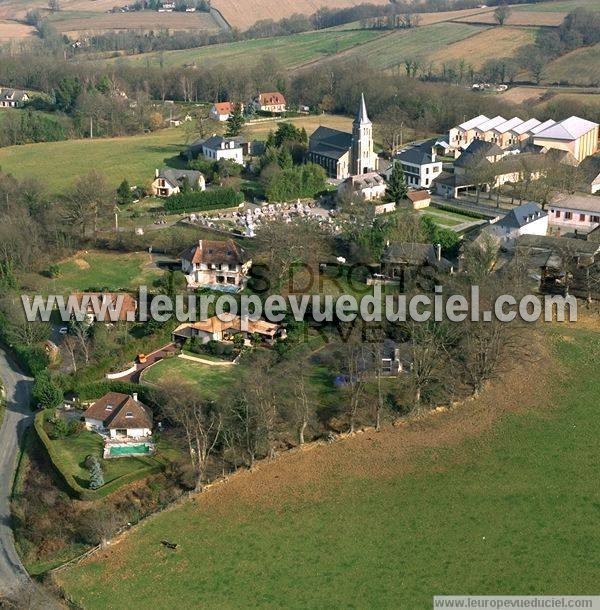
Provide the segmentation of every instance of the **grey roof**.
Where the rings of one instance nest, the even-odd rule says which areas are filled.
[[[550,206],[553,207],[559,207],[561,208],[575,211],[590,212],[600,215],[600,197],[592,195],[583,194],[574,194],[560,193],[551,199]]]
[[[21,101],[27,96],[26,92],[22,90],[12,89],[4,89],[0,88],[0,99],[14,101]]]
[[[371,122],[367,114],[366,103],[365,104],[364,92],[361,95],[361,100],[360,104],[359,109],[355,118],[354,123],[358,125],[370,124]]]
[[[352,134],[322,126],[321,126],[310,136],[309,152],[331,158],[338,159],[348,152],[349,152],[352,146]]]
[[[511,228],[521,228],[548,215],[537,203],[527,203],[513,209],[503,218],[496,223],[496,225]]]
[[[494,156],[503,155],[503,151],[497,144],[477,139],[475,139],[454,162],[454,166],[463,168],[471,166],[475,162],[480,161],[484,158]]]
[[[159,170],[158,177],[166,179],[172,184],[177,184],[181,182],[186,178],[192,183],[199,181],[202,176],[202,173],[196,170],[188,170],[169,168],[163,168]]]
[[[580,239],[564,237],[543,236],[531,235],[522,235],[516,238],[517,248],[522,248],[546,250],[552,252],[571,252],[574,256],[585,255],[592,256],[596,254],[600,251],[600,243],[596,243]]]
[[[600,176],[600,153],[591,156],[585,158],[581,163],[579,167],[582,174],[583,179],[588,187],[594,180]]]
[[[447,172],[443,172],[433,179],[432,183],[439,184],[443,184],[454,187],[471,185],[472,181],[465,176]]]
[[[241,145],[238,139],[232,138],[225,138],[221,136],[217,135],[213,135],[207,139],[202,142],[202,146],[214,150],[221,149],[223,143],[229,144],[229,143],[233,142],[238,149]]]
[[[535,134],[536,138],[544,138],[564,140],[571,140],[576,139],[587,133],[591,130],[597,128],[599,124],[574,116],[570,117]]]
[[[431,140],[428,140],[418,145],[407,148],[398,153],[397,158],[401,161],[417,165],[422,165],[432,163],[432,149],[436,142],[436,138]]]

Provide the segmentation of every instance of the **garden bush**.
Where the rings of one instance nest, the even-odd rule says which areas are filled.
[[[231,188],[222,188],[204,191],[192,191],[184,193],[179,193],[166,199],[164,206],[167,211],[172,213],[202,211],[215,209],[236,207],[244,202],[244,195],[241,193]]]

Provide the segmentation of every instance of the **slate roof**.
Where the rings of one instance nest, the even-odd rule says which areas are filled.
[[[590,212],[600,215],[600,197],[591,195],[584,195],[560,193],[551,200],[550,205],[575,211]]]
[[[159,172],[157,177],[166,179],[173,185],[178,185],[186,178],[193,184],[198,182],[202,178],[202,173],[196,170],[185,170],[170,168],[162,168]]]
[[[547,216],[547,212],[543,211],[539,205],[535,203],[527,203],[513,209],[503,218],[496,223],[496,226],[501,226],[509,228],[521,228],[531,223]]]
[[[21,101],[27,97],[27,93],[23,90],[11,89],[4,89],[0,88],[0,100],[11,101]]]
[[[471,143],[455,161],[453,166],[463,168],[471,166],[476,161],[481,161],[484,157],[488,161],[487,157],[494,156],[503,155],[503,151],[497,144],[481,140],[475,139]]]
[[[128,395],[115,392],[109,392],[89,407],[83,414],[84,418],[97,420],[102,422],[103,426],[108,429],[125,428],[123,429],[143,428],[152,429],[152,413],[149,408],[139,401]]]
[[[565,140],[573,140],[582,136],[598,126],[598,124],[575,116],[572,116],[564,120],[543,130],[543,131],[536,133],[536,137],[543,138]]]
[[[528,235],[522,235],[516,238],[517,248],[542,249],[552,251],[569,251],[576,255],[583,255],[592,256],[596,254],[600,251],[600,243],[596,243],[580,239],[563,237]]]
[[[233,142],[236,148],[240,148],[241,146],[240,142],[233,138],[225,138],[221,136],[217,135],[213,135],[202,142],[202,146],[208,148],[212,150],[219,150],[222,148],[222,144],[229,144]]]
[[[344,132],[326,127],[320,125],[310,137],[309,152],[327,157],[332,158],[337,160],[350,151],[352,144],[352,133]]]
[[[187,249],[180,254],[180,258],[187,260],[194,264],[206,263],[207,264],[243,264],[244,260],[244,252],[232,239],[227,240],[199,240],[197,244]]]
[[[402,150],[397,154],[397,158],[401,161],[417,165],[423,165],[432,163],[432,149],[438,140],[434,139],[431,139],[414,146]]]

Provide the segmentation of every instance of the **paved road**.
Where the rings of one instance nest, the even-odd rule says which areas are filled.
[[[22,564],[15,549],[10,517],[10,498],[19,449],[19,441],[24,430],[31,421],[32,415],[29,409],[29,397],[31,380],[20,372],[13,361],[0,346],[0,373],[6,390],[7,406],[0,432],[0,598],[4,595],[13,595],[27,589],[30,583],[29,577]]]

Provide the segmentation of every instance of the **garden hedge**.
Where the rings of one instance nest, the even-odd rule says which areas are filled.
[[[39,411],[34,418],[34,428],[41,442],[45,448],[53,466],[64,482],[69,490],[70,494],[77,499],[89,501],[99,499],[104,497],[115,491],[122,486],[149,475],[162,471],[164,467],[162,464],[150,465],[133,472],[123,475],[107,483],[98,489],[94,490],[82,487],[64,465],[55,451],[51,440],[48,436],[44,428],[44,423],[45,411]]]
[[[203,191],[192,191],[173,195],[165,200],[164,206],[166,210],[172,213],[181,212],[205,211],[215,209],[237,207],[244,201],[244,195],[230,187]]]

